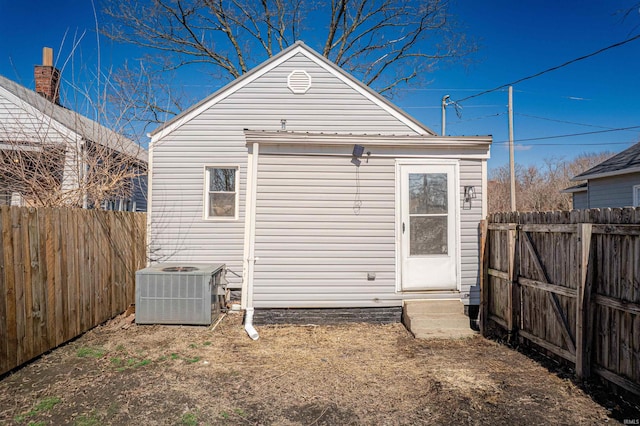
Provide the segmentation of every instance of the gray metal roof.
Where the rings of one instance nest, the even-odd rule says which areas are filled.
[[[37,93],[23,86],[0,75],[0,86],[20,99],[39,111],[82,137],[83,139],[132,156],[143,162],[148,162],[148,151],[128,138],[127,138],[78,113],[49,101]]]
[[[640,172],[640,143],[638,143],[610,158],[602,162],[582,173],[572,178],[571,181],[577,181],[625,174],[632,173],[636,173]]]

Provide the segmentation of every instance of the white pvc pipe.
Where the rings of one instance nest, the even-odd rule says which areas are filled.
[[[250,208],[245,219],[248,223],[248,228],[249,232],[248,239],[245,239],[245,244],[248,243],[248,251],[246,283],[243,283],[245,291],[242,302],[245,308],[245,330],[251,339],[256,340],[260,337],[253,325],[253,316],[254,312],[253,303],[253,280],[255,263],[257,259],[255,255],[255,207],[257,199],[256,195],[257,189],[257,181],[258,163],[259,147],[258,143],[254,141],[252,151],[251,164],[248,165],[251,171],[250,175],[251,181],[247,185],[251,187],[246,196],[247,200],[247,204]]]
[[[254,307],[248,307],[245,311],[245,317],[244,322],[245,330],[251,339],[256,340],[259,338],[259,334],[253,326],[253,321]]]

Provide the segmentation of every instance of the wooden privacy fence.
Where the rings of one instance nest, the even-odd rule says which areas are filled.
[[[481,328],[484,335],[488,334],[488,325],[495,325],[506,331],[511,339],[531,342],[575,364],[576,375],[580,378],[587,378],[593,373],[633,393],[640,394],[640,208],[538,213],[496,213],[482,223],[481,256],[482,273],[481,290]]]
[[[74,209],[10,207],[0,205],[0,375],[45,352],[75,337],[124,311],[135,299],[135,271],[146,264],[145,242],[146,214]]]

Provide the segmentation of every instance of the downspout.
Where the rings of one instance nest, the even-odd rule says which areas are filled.
[[[257,259],[255,256],[255,207],[257,195],[257,179],[259,148],[259,144],[255,141],[252,145],[252,149],[248,156],[246,203],[245,222],[245,263],[246,261],[245,276],[243,281],[242,306],[245,311],[244,326],[245,330],[251,339],[256,340],[260,337],[253,325],[253,317],[254,313],[253,302],[253,282],[255,262]]]

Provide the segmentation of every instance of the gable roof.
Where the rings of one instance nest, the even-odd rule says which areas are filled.
[[[127,138],[78,113],[58,105],[46,99],[37,93],[5,77],[0,74],[0,94],[4,90],[40,113],[51,118],[60,125],[86,140],[134,157],[146,163],[148,159],[148,153],[144,148]]]
[[[582,173],[572,178],[571,180],[575,181],[614,176],[631,173],[636,173],[640,172],[640,142],[602,162]]]
[[[335,64],[309,47],[300,40],[240,77],[234,80],[201,101],[169,120],[148,134],[155,140],[160,139],[209,108],[230,95],[268,72],[297,54],[302,54],[315,63],[341,80],[355,90],[386,111],[419,134],[435,136],[434,132],[400,109],[378,93],[353,77]]]

